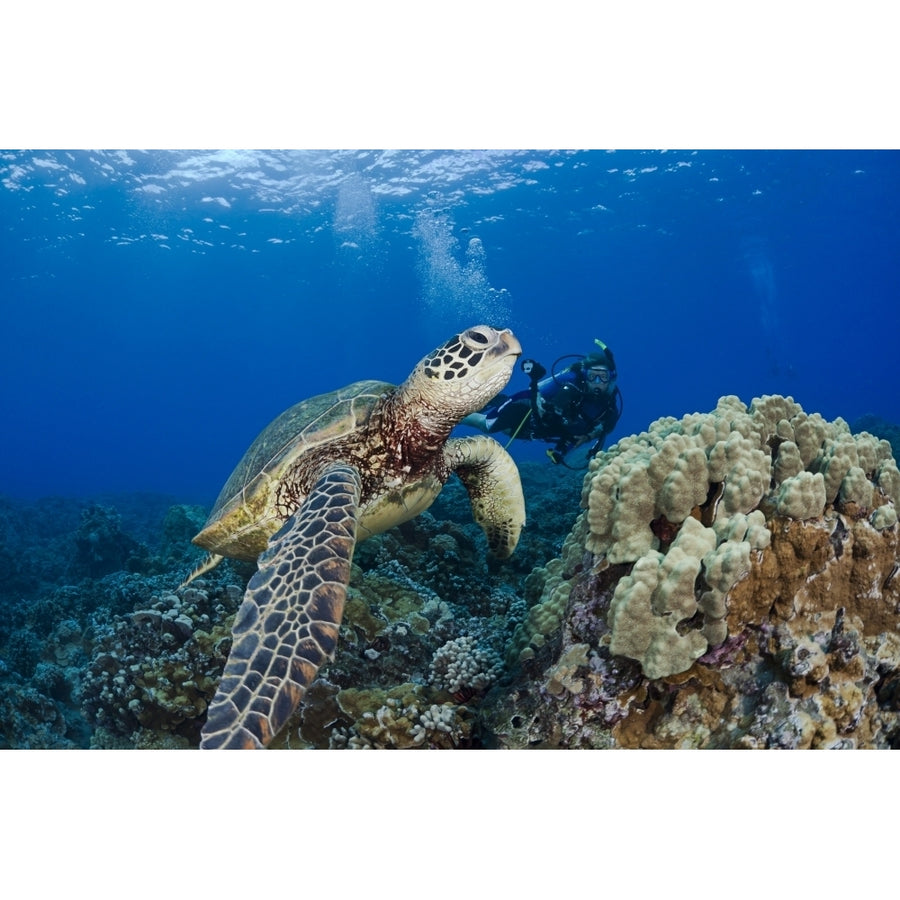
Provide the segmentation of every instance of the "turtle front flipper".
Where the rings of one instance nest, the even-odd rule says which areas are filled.
[[[461,480],[469,495],[473,516],[486,535],[490,555],[504,560],[513,553],[518,542],[521,530],[525,523],[525,505],[519,474],[514,460],[498,442],[485,435],[448,440],[444,452],[447,465]]]
[[[248,749],[266,747],[291,716],[320,666],[332,656],[337,640],[355,542],[361,482],[356,468],[336,463],[323,473],[302,506],[270,540],[268,548],[260,557],[260,568],[251,579],[233,625],[233,643],[218,690],[210,706],[202,734],[201,749]]]

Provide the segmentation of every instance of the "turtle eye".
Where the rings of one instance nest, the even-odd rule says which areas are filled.
[[[492,330],[485,326],[476,326],[476,327],[468,329],[459,336],[465,344],[472,348],[483,348],[489,345],[492,341]]]

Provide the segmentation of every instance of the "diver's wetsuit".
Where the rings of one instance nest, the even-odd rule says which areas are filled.
[[[549,376],[537,382],[530,389],[522,390],[508,397],[500,395],[483,412],[486,430],[490,433],[504,433],[526,441],[535,439],[555,443],[553,450],[559,457],[551,457],[558,462],[572,448],[593,439],[594,444],[590,452],[591,456],[602,449],[606,437],[613,429],[621,414],[622,403],[621,394],[617,385],[611,393],[595,394],[584,389],[580,374],[569,368],[555,376]]]

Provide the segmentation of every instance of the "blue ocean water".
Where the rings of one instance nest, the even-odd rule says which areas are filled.
[[[272,418],[297,400],[367,377],[400,382],[426,352],[463,327],[482,322],[514,328],[526,353],[547,365],[563,354],[589,352],[598,337],[615,350],[625,411],[610,441],[643,430],[657,417],[712,409],[721,395],[790,394],[808,411],[851,421],[868,413],[900,423],[897,365],[900,283],[900,153],[883,151],[541,151],[8,151],[0,153],[0,270],[3,324],[0,334],[0,415],[4,418],[0,494],[28,500],[49,495],[87,497],[104,492],[156,491],[208,506],[250,442]],[[545,447],[518,442],[510,448],[519,459],[541,459]],[[526,387],[525,375],[515,374],[510,389]]]

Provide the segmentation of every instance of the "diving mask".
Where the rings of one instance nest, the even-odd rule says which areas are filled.
[[[585,380],[589,385],[602,386],[608,385],[611,379],[611,375],[609,370],[603,367],[593,367],[585,370]]]

